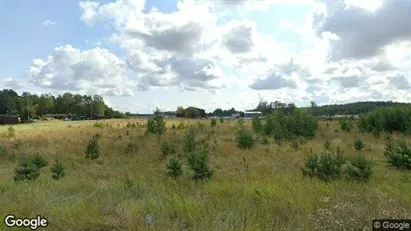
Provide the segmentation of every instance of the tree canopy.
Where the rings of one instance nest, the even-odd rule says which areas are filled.
[[[69,92],[66,92],[56,97],[50,94],[44,94],[38,95],[27,92],[23,92],[20,96],[13,90],[9,89],[0,90],[0,114],[15,115],[19,115],[24,121],[27,117],[34,118],[43,117],[51,115],[82,116],[90,118],[118,118],[124,115],[120,112],[114,110],[106,105],[102,96],[98,95],[90,96],[92,95],[85,95],[73,94]]]

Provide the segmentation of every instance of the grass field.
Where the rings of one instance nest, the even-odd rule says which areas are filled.
[[[289,143],[279,145],[272,141],[267,146],[260,144],[250,150],[238,150],[235,141],[235,121],[218,123],[216,128],[210,128],[210,120],[167,120],[168,131],[161,138],[145,135],[144,120],[107,120],[105,128],[93,127],[95,121],[79,122],[41,122],[33,124],[14,126],[15,137],[2,137],[0,142],[9,151],[1,156],[0,171],[0,214],[3,218],[8,214],[14,214],[20,217],[32,217],[40,215],[50,220],[49,230],[343,230],[372,230],[371,219],[376,218],[411,218],[411,174],[404,171],[398,171],[388,166],[383,155],[385,141],[370,134],[363,134],[355,131],[348,133],[341,131],[337,122],[330,122],[328,129],[322,121],[315,140],[299,142],[298,147],[291,147]],[[374,161],[374,176],[367,184],[342,179],[328,183],[312,179],[303,179],[300,168],[311,148],[316,151],[322,151],[325,137],[330,138],[332,147],[340,146],[348,157],[356,153],[353,144],[356,138],[362,138],[365,145],[365,155]],[[209,158],[215,173],[211,179],[205,182],[191,180],[192,171],[185,164],[183,176],[176,180],[167,176],[167,160],[162,159],[160,153],[160,140],[167,139],[178,143],[178,153],[183,155],[180,139],[186,130],[171,129],[172,124],[178,124],[182,121],[186,124],[204,123],[204,128],[198,130],[199,136],[204,136],[214,129]],[[39,179],[26,183],[15,183],[12,176],[20,156],[38,153],[48,159],[49,165],[42,169]],[[85,143],[95,133],[101,134],[101,156],[95,160],[85,159]],[[57,181],[51,178],[50,167],[57,156],[66,167],[67,177]],[[153,224],[147,228],[145,220],[146,215],[153,215]],[[126,127],[127,123],[140,123],[137,127]],[[7,132],[8,127],[2,126],[0,133]],[[126,146],[133,147],[131,152],[125,153]],[[2,222],[1,230],[7,230]]]

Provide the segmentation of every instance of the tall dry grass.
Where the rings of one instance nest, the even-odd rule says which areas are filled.
[[[279,145],[272,141],[266,146],[260,144],[250,150],[239,150],[235,143],[235,123],[217,123],[210,147],[210,162],[216,172],[210,181],[196,182],[191,179],[192,173],[185,164],[182,178],[175,180],[167,176],[167,161],[161,158],[160,143],[164,139],[176,142],[179,154],[183,155],[181,140],[185,130],[171,129],[172,125],[178,126],[180,122],[197,126],[198,120],[167,120],[168,131],[161,137],[144,135],[144,120],[113,120],[102,122],[109,124],[101,128],[93,126],[95,122],[53,122],[14,126],[15,133],[14,137],[1,138],[0,142],[9,152],[0,159],[0,215],[13,214],[30,218],[39,214],[50,219],[49,230],[335,230],[343,228],[347,230],[360,229],[371,230],[371,218],[411,218],[411,174],[392,169],[386,164],[383,155],[384,139],[357,132],[346,133],[340,130],[338,123],[330,122],[329,128],[322,122],[315,140],[299,142],[298,147],[293,147],[288,143]],[[355,154],[354,142],[359,136],[366,143],[364,154],[375,162],[374,175],[369,183],[357,183],[340,180],[329,183],[302,179],[300,168],[311,148],[322,152],[324,140],[329,139],[333,147],[340,146],[348,157]],[[43,169],[39,179],[28,183],[14,183],[13,176],[17,161],[21,156],[39,152],[51,163],[56,156],[62,161],[66,168],[67,176],[59,181],[51,180],[50,165]],[[101,134],[101,155],[96,161],[86,159],[84,152],[86,141],[95,133]],[[211,131],[210,120],[199,120],[205,127],[197,135],[204,138]],[[153,215],[153,226],[147,227],[145,221],[147,215]],[[0,127],[0,133],[7,131],[7,127]],[[139,123],[134,127],[126,124]],[[133,183],[126,183],[127,178]]]

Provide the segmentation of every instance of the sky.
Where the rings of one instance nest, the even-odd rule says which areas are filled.
[[[378,0],[347,1],[339,0],[168,0],[126,0],[104,1],[40,0],[35,1],[17,0],[2,0],[0,4],[0,88],[13,89],[17,92],[61,94],[65,92],[102,95],[109,106],[117,110],[141,113],[150,113],[157,107],[164,111],[175,110],[179,106],[196,106],[212,112],[215,108],[244,110],[255,108],[259,101],[294,103],[298,106],[307,106],[314,100],[318,105],[364,101],[392,101],[411,102],[411,0],[382,1]]]

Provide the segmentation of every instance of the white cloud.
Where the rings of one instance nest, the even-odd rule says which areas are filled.
[[[43,26],[48,27],[50,27],[56,25],[56,22],[48,20],[46,20],[42,22]]]
[[[20,89],[22,88],[24,83],[21,82],[13,78],[3,78],[5,79],[0,79],[0,88],[12,89],[17,90],[15,89]]]
[[[37,86],[60,90],[64,90],[95,93],[106,95],[121,95],[132,96],[134,92],[128,88],[137,85],[133,81],[129,81],[126,77],[126,64],[106,49],[98,48],[83,51],[75,48],[67,44],[66,46],[56,47],[46,60],[38,59],[34,59],[32,64],[27,72],[33,84]]]
[[[114,105],[116,96],[135,95],[134,99],[147,98],[147,103],[139,102],[137,106],[151,111],[155,105],[167,108],[182,105],[197,104],[202,107],[251,107],[256,104],[260,96],[270,101],[277,100],[286,102],[307,103],[312,100],[322,103],[348,102],[352,100],[369,100],[411,99],[411,94],[406,91],[410,88],[411,74],[411,18],[409,12],[411,5],[410,1],[385,1],[271,0],[229,0],[215,1],[181,0],[176,3],[176,10],[165,13],[155,8],[147,9],[145,0],[118,0],[109,2],[80,2],[81,19],[88,27],[103,27],[109,32],[101,38],[82,38],[87,46],[81,50],[68,45],[56,48],[46,59],[35,59],[28,72],[32,83],[43,88],[98,93],[108,96]],[[284,15],[278,10],[294,6],[306,11],[312,8],[313,12],[303,15],[290,12],[282,21],[277,18]],[[116,101],[124,108],[130,107],[132,96],[126,100]],[[101,46],[118,47],[119,57]],[[270,11],[265,14],[257,11]],[[163,98],[156,95],[169,95]]]
[[[327,32],[335,34],[339,39],[331,41],[330,54],[330,58],[333,60],[370,58],[383,53],[383,48],[392,44],[403,41],[409,41],[411,38],[411,18],[410,13],[411,5],[411,1],[383,1],[378,9],[371,12],[363,7],[355,7],[359,4],[344,4],[342,0],[337,1],[323,1],[326,7],[326,12],[315,15],[315,19],[314,23],[317,35]]]

